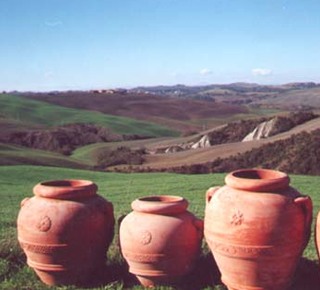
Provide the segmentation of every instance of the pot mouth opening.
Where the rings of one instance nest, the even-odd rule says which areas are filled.
[[[92,184],[92,182],[87,180],[79,180],[72,179],[68,180],[58,180],[46,181],[39,183],[43,186],[56,187],[80,187],[87,186]]]
[[[188,205],[188,201],[184,198],[180,196],[168,195],[156,195],[152,196],[147,196],[141,197],[133,201],[131,204],[132,209],[139,212],[157,214],[177,214],[183,212],[187,209]]]
[[[289,186],[290,178],[286,173],[280,171],[268,169],[257,168],[255,169],[240,169],[232,172],[228,174],[225,178],[226,185],[228,185],[234,188],[252,191],[265,192],[274,191],[278,190],[283,189]]]
[[[98,188],[96,184],[89,180],[73,179],[58,180],[44,181],[36,185],[33,189],[34,194],[37,196],[49,198],[58,199],[72,200],[86,198],[95,195]]]
[[[178,196],[160,195],[158,196],[151,196],[143,197],[138,199],[139,201],[150,202],[155,202],[168,203],[172,203],[179,202],[183,200],[183,198]]]
[[[245,170],[240,170],[233,172],[232,171],[232,176],[236,177],[237,178],[252,180],[274,180],[288,177],[285,173],[278,171],[266,169],[243,169]]]

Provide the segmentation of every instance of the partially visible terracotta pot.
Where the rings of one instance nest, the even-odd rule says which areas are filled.
[[[19,242],[27,257],[27,264],[33,268],[41,280],[48,285],[80,284],[85,282],[93,271],[98,268],[104,266],[108,247],[113,238],[114,222],[113,208],[112,204],[96,194],[97,186],[90,181],[82,180],[58,180],[39,183],[33,189],[35,196],[31,198],[27,198],[22,201],[17,223],[18,237]]]
[[[320,210],[319,213],[318,213],[316,222],[315,227],[315,239],[316,247],[319,259],[320,262]]]
[[[312,203],[309,197],[303,196],[289,185],[289,178],[287,174],[278,171],[259,169],[245,169],[232,172],[225,177],[226,186],[211,188],[206,192],[206,206],[204,226],[204,232],[205,238],[213,254],[222,275],[222,281],[230,289],[243,289],[275,290],[286,289],[290,284],[300,257],[310,238],[310,230],[312,219]]]
[[[133,211],[124,218],[120,226],[120,244],[122,253],[129,266],[129,271],[135,275],[142,285],[149,287],[164,284],[173,284],[186,274],[192,270],[195,261],[198,257],[200,253],[201,242],[203,235],[203,222],[187,211],[188,203],[186,199],[176,196],[167,196],[154,196],[139,198],[132,202],[132,207]]]

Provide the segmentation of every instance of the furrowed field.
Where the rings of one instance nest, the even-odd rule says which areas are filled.
[[[40,282],[31,269],[26,266],[25,256],[18,246],[16,232],[16,220],[20,206],[20,202],[23,198],[33,196],[32,189],[35,184],[42,181],[68,178],[93,180],[99,187],[98,193],[113,203],[116,220],[121,216],[131,211],[130,203],[135,199],[142,196],[158,194],[170,194],[184,196],[189,202],[189,210],[197,216],[203,219],[205,206],[204,193],[209,186],[224,185],[224,174],[196,175],[182,175],[163,173],[133,174],[106,173],[80,170],[34,166],[0,166],[0,196],[1,200],[0,207],[0,289],[50,289]],[[104,269],[94,277],[86,289],[142,289],[127,272],[126,266],[119,252],[117,230],[118,224],[116,224],[116,234],[107,255],[108,263]],[[191,273],[181,285],[179,289],[226,289],[219,280],[219,274],[215,268],[211,255],[204,241],[203,243],[203,253],[193,273]],[[311,239],[296,272],[291,290],[309,289],[314,290],[319,289],[320,281],[320,270],[314,242],[314,221],[313,223]],[[319,192],[320,178],[315,176],[291,176],[291,185],[304,194],[311,196],[314,206],[314,220],[317,213],[320,209],[320,196]],[[80,289],[71,287],[57,287],[53,289]],[[164,287],[156,289],[172,289]]]

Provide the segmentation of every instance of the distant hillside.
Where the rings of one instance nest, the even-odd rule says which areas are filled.
[[[61,153],[67,155],[71,154],[76,148],[95,143],[104,142],[111,142],[127,140],[141,139],[145,139],[145,136],[133,135],[121,135],[113,133],[105,127],[101,127],[91,124],[68,124],[70,125],[60,126],[44,130],[39,130],[7,131],[0,133],[0,142],[8,144],[13,144],[35,149],[47,150]]]
[[[58,92],[45,94],[43,93],[27,93],[23,96],[70,108],[74,108],[83,109],[101,112],[105,114],[127,117],[140,120],[148,121],[167,126],[176,130],[185,131],[197,129],[202,129],[203,124],[207,124],[212,118],[224,118],[234,116],[238,114],[247,114],[251,112],[244,106],[236,104],[230,104],[208,100],[199,100],[191,98],[183,99],[173,96],[161,96],[152,94],[131,92],[125,93],[120,93],[116,92],[112,93],[78,92]]]
[[[199,134],[192,138],[183,142],[165,146],[156,149],[153,153],[170,153],[188,150],[192,150],[207,147],[211,147],[215,145],[247,141],[258,140],[263,138],[270,137],[289,130],[299,125],[316,118],[319,116],[311,111],[300,111],[298,112],[294,112],[287,114],[278,115],[276,116],[245,120],[241,120],[236,122],[230,122],[225,125],[209,130],[202,134]]]
[[[297,163],[303,164],[300,152],[302,146],[300,141],[298,149],[293,148],[298,141],[289,139],[304,132],[308,134],[320,128],[320,118],[315,114],[305,109],[315,106],[319,98],[320,86],[314,83],[295,83],[278,86],[262,86],[254,84],[236,83],[228,85],[214,85],[199,87],[176,86],[172,87],[156,87],[154,92],[143,88],[135,90],[119,90],[83,92],[22,93],[18,95],[0,94],[0,143],[0,154],[2,164],[35,164],[72,167],[88,167],[103,170],[136,171],[172,171],[188,173],[227,171],[231,168],[245,166],[272,166],[293,170],[285,166],[297,166],[299,173],[317,174],[314,166],[310,169],[299,167]],[[318,137],[300,135],[314,145]],[[42,149],[70,155],[69,157],[33,149]],[[283,154],[282,160],[279,152],[288,152],[286,146],[291,149],[289,155]],[[147,137],[157,137],[150,139],[139,139]]]
[[[49,127],[75,123],[84,123],[95,124],[99,126],[106,127],[118,134],[134,134],[148,136],[177,136],[178,132],[175,131],[163,126],[148,122],[140,121],[124,117],[104,114],[100,112],[95,112],[88,108],[81,110],[80,109],[68,108],[56,105],[50,104],[48,102],[33,100],[29,98],[7,94],[0,94],[0,116],[2,119],[15,120],[19,123],[31,124],[33,126]]]
[[[234,141],[231,144],[229,137],[243,138],[245,132],[238,127],[248,122],[240,122],[234,126],[224,126],[217,130],[219,138],[219,142],[223,142],[223,136],[226,137],[225,142],[217,145],[204,144],[204,147],[198,146],[196,139],[190,139],[185,143],[171,143],[170,145],[159,151],[146,147],[150,154],[144,156],[144,161],[141,165],[135,166],[116,166],[116,170],[125,171],[129,170],[138,171],[170,171],[182,173],[196,173],[223,172],[244,167],[268,166],[276,168],[284,168],[289,172],[315,174],[316,168],[304,169],[296,163],[307,164],[302,161],[304,154],[302,151],[303,146],[308,147],[308,142],[314,143],[311,147],[316,146],[317,137],[312,136],[313,132],[320,129],[320,117],[307,112],[289,114],[288,116],[276,117],[277,122],[274,122],[275,130],[276,134],[270,137],[251,141],[244,142]],[[307,147],[308,157],[305,159],[310,161],[313,155],[311,151]],[[294,147],[298,139],[300,143],[298,147]],[[222,130],[227,130],[225,135]],[[289,165],[296,168],[288,168]],[[243,136],[237,135],[238,132]],[[294,136],[298,136],[296,140]],[[293,145],[293,149],[289,148]],[[304,136],[306,141],[303,141]]]
[[[207,135],[211,146],[213,145],[229,143],[242,141],[246,136],[248,134],[256,128],[260,123],[272,120],[272,129],[269,133],[268,137],[287,131],[297,126],[315,118],[319,116],[310,111],[301,111],[299,112],[294,112],[281,116],[282,115],[265,118],[261,118],[248,120],[243,120],[236,122],[229,123],[224,127],[220,129],[211,131]]]
[[[302,82],[298,83],[292,83],[281,85],[263,85],[247,83],[217,84],[202,86],[187,86],[183,85],[169,86],[139,87],[132,90],[134,92],[154,94],[165,96],[174,96],[182,98],[191,98],[212,100],[229,104],[240,105],[247,105],[253,108],[272,108],[289,110],[302,109],[309,109],[320,108],[320,84],[312,82]]]
[[[31,149],[19,146],[0,143],[0,165],[17,165],[22,164],[61,167],[79,169],[92,169],[92,167],[87,163],[83,161],[80,161],[74,158],[67,157],[60,154],[46,151]]]
[[[271,99],[262,99],[258,101],[256,105],[281,108],[287,109],[296,108],[320,108],[320,86],[310,87],[305,88],[297,87],[293,85],[292,89],[282,92],[284,93],[274,95]]]
[[[205,173],[228,172],[241,168],[251,168],[260,167],[264,168],[275,169],[289,173],[295,174],[314,175],[320,175],[320,129],[318,129],[309,133],[307,132],[303,132],[293,135],[289,138],[264,145],[241,154],[236,155],[225,158],[218,158],[212,162],[208,162],[203,164],[195,164],[188,166],[183,166],[171,168],[170,171],[181,173]]]

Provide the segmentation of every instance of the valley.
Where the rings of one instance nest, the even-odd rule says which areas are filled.
[[[0,142],[4,145],[0,147],[1,164],[35,164],[52,166],[126,172],[170,171],[184,173],[216,172],[208,165],[217,162],[230,163],[230,160],[258,149],[302,133],[314,134],[315,130],[320,128],[320,120],[318,114],[320,106],[320,88],[318,84],[310,83],[296,83],[277,86],[262,86],[254,84],[235,83],[228,85],[216,85],[197,87],[184,86],[137,88],[129,90],[76,91],[40,93],[22,92],[0,94]],[[279,120],[272,135],[257,139],[242,140],[260,125],[269,120]],[[276,168],[280,169],[286,161],[282,160]]]

